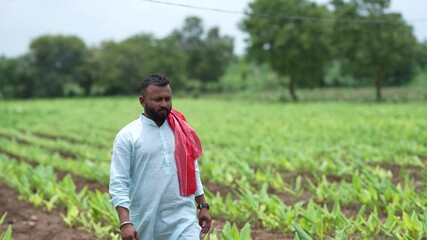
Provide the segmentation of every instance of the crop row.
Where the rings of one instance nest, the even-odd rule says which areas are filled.
[[[76,187],[70,175],[67,175],[59,182],[52,166],[38,165],[34,167],[25,162],[18,162],[5,156],[0,153],[0,180],[4,182],[18,191],[22,200],[26,200],[30,202],[36,207],[45,209],[50,212],[54,207],[63,206],[67,208],[66,213],[61,215],[65,223],[70,227],[79,227],[94,234],[99,239],[120,239],[119,230],[118,228],[119,224],[115,211],[109,200],[109,195],[96,190],[95,192],[89,191],[86,187],[77,192]],[[235,225],[231,226],[227,221],[225,227],[221,230],[215,229],[213,234],[206,237],[210,240],[216,240],[219,235],[221,239],[250,239],[251,228],[247,225],[239,232]],[[4,234],[4,239],[11,239],[12,230],[10,226]],[[0,220],[1,223],[5,216],[5,214]],[[8,171],[8,174],[3,174]]]
[[[408,212],[421,213],[425,212],[426,196],[416,194],[414,181],[406,175],[404,185],[394,186],[391,180],[391,172],[378,168],[369,168],[361,173],[355,172],[350,181],[342,181],[338,183],[330,183],[325,177],[308,181],[308,189],[302,189],[301,184],[301,177],[296,177],[295,186],[286,185],[276,172],[270,175],[265,171],[258,171],[255,175],[248,164],[242,163],[237,167],[241,170],[233,174],[228,171],[230,177],[217,182],[231,189],[240,189],[232,194],[228,194],[225,198],[217,194],[208,193],[210,200],[215,207],[212,211],[213,216],[219,216],[227,220],[242,222],[261,222],[264,227],[288,232],[293,230],[291,223],[294,220],[302,219],[301,225],[308,228],[317,235],[321,237],[326,232],[336,231],[335,235],[340,235],[348,236],[360,232],[364,234],[378,234],[381,229],[383,235],[398,234],[404,230],[397,219]],[[21,145],[17,142],[1,139],[1,149],[18,157],[32,160],[36,162],[79,175],[89,179],[94,179],[102,183],[108,179],[108,165],[88,164],[86,160],[82,161],[75,159],[64,159],[58,154],[53,155],[36,146],[28,145]],[[292,194],[296,198],[304,191],[309,191],[315,199],[307,202],[301,201],[291,206],[277,196],[269,192],[270,184],[275,184],[273,189],[285,191]],[[358,217],[351,216],[347,217],[341,210],[352,204],[362,205],[362,209],[372,211],[370,217],[379,221],[370,223],[376,225],[369,231],[364,228],[365,212],[357,213]],[[212,165],[204,166],[207,162],[202,162],[202,172],[214,168],[217,172],[220,167]],[[390,216],[388,221],[381,221],[381,214]],[[327,203],[334,203],[333,212],[328,209]],[[352,227],[341,233],[342,227],[347,224]],[[261,189],[254,187],[253,183],[258,183]],[[422,218],[422,215],[416,214],[412,216]],[[82,163],[86,164],[86,168],[81,168]],[[393,225],[383,226],[386,222]],[[339,196],[348,196],[345,200]],[[325,215],[333,216],[325,219]],[[322,224],[316,223],[321,219]],[[302,221],[309,218],[307,222]],[[205,175],[209,177],[209,172]]]
[[[421,104],[283,104],[235,101],[178,99],[174,103],[187,117],[190,123],[197,131],[203,142],[204,152],[200,165],[203,181],[209,186],[218,186],[219,191],[208,192],[214,218],[253,224],[286,232],[293,231],[292,221],[299,224],[316,238],[328,237],[369,238],[373,236],[392,238],[422,238],[426,219],[425,173],[427,156],[426,108]],[[58,169],[106,184],[108,180],[110,152],[115,133],[126,123],[136,118],[141,110],[136,99],[116,98],[91,100],[64,100],[25,102],[12,102],[7,106],[0,130],[0,150],[14,156],[53,166]],[[224,193],[228,188],[229,194]]]

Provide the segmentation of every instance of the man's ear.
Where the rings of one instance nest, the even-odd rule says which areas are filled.
[[[145,102],[144,96],[140,95],[139,99],[141,106],[144,106],[144,100]]]

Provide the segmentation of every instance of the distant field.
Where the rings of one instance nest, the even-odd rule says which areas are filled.
[[[200,161],[201,171],[213,217],[217,222],[216,228],[221,229],[226,220],[237,225],[240,230],[246,222],[251,224],[253,239],[294,239],[293,221],[301,226],[314,239],[334,238],[339,239],[427,239],[427,174],[427,108],[424,101],[376,104],[371,102],[324,102],[284,103],[253,100],[213,99],[191,99],[175,98],[174,107],[183,112],[202,139],[204,154]],[[114,211],[108,202],[107,188],[109,176],[110,152],[115,135],[120,128],[137,117],[141,111],[137,97],[34,100],[0,102],[0,180],[20,192],[23,198],[44,209],[64,207],[63,217],[69,226],[82,226],[87,230],[112,239],[117,238],[117,219]],[[88,186],[81,192],[72,187],[74,182]],[[72,178],[62,179],[68,172]]]
[[[272,101],[293,101],[288,90],[288,77],[279,77],[270,69],[265,65],[256,66],[252,64],[248,73],[246,80],[242,80],[239,63],[231,63],[225,74],[220,80],[221,89],[222,89],[221,97],[228,96],[234,99],[238,97],[243,99],[247,98],[252,99]],[[371,86],[349,87],[308,88],[296,87],[296,93],[300,100],[304,102],[321,101],[340,101],[363,102],[375,102],[376,100],[374,83],[372,82]],[[414,78],[407,86],[393,87],[389,87],[384,83],[382,90],[382,94],[385,102],[400,102],[427,101],[427,72],[420,72],[414,76]]]
[[[371,103],[376,102],[375,89],[366,87],[362,88],[326,88],[304,89],[297,89],[296,92],[300,102],[338,102]],[[282,87],[274,90],[264,91],[234,91],[208,95],[205,97],[237,99],[246,100],[244,99],[272,102],[293,102],[293,101],[288,90]],[[394,103],[421,102],[427,102],[427,88],[419,87],[420,88],[404,87],[391,87],[382,89],[383,101],[381,102]]]

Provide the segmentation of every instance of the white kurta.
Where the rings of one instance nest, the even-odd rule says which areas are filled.
[[[110,189],[111,201],[114,207],[121,206],[129,209],[131,221],[138,232],[139,238],[146,240],[151,239],[158,240],[165,239],[169,240],[178,239],[199,239],[200,231],[196,214],[196,209],[194,201],[195,196],[203,195],[203,189],[199,174],[198,166],[196,160],[196,178],[198,190],[195,195],[185,196],[180,195],[176,163],[174,155],[175,141],[173,132],[167,121],[159,128],[155,122],[141,114],[140,118],[132,122],[119,131],[114,142],[110,174]]]

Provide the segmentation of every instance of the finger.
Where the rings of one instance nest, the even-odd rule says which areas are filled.
[[[139,240],[137,231],[135,231],[134,234],[136,240]]]
[[[207,226],[203,226],[201,232],[201,233],[205,234],[209,232],[209,228]]]
[[[204,229],[209,230],[210,228],[210,224],[206,224],[201,228]]]

